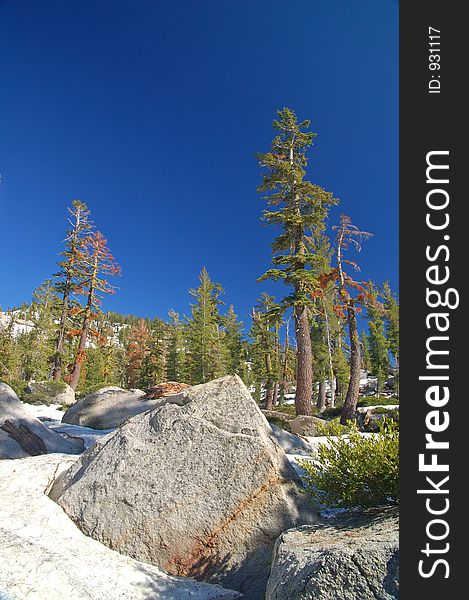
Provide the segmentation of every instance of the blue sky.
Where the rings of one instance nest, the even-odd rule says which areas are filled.
[[[2,238],[0,305],[4,308],[29,300],[33,289],[54,272],[66,225],[66,208],[74,198],[87,202],[98,228],[104,233],[124,273],[116,283],[121,289],[104,303],[107,309],[140,315],[165,317],[169,308],[188,314],[188,288],[196,286],[198,273],[203,265],[226,290],[224,298],[244,320],[262,291],[282,295],[277,284],[255,282],[270,265],[270,245],[275,232],[259,222],[264,204],[256,190],[261,175],[254,154],[269,149],[276,108],[293,107],[301,119],[309,118],[318,135],[310,154],[309,179],[334,192],[342,203],[331,212],[330,225],[336,223],[341,212],[349,214],[356,225],[375,234],[359,255],[363,279],[389,280],[395,289],[398,283],[398,4],[391,0],[291,0],[184,1],[134,0],[98,0],[64,1],[4,0],[0,2],[0,211]]]

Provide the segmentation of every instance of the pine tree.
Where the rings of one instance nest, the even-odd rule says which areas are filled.
[[[120,272],[120,268],[111,253],[107,245],[107,241],[100,232],[93,232],[86,240],[83,251],[84,255],[83,261],[85,277],[79,289],[87,298],[86,305],[78,311],[81,321],[80,329],[72,333],[78,338],[78,345],[69,380],[70,386],[75,390],[80,379],[80,373],[82,364],[86,358],[86,351],[88,336],[96,334],[92,329],[92,322],[101,304],[103,294],[109,294],[115,291],[107,280],[106,276],[117,276]]]
[[[21,364],[21,354],[18,342],[13,333],[15,322],[15,314],[11,311],[7,311],[6,316],[6,322],[2,327],[0,324],[0,379],[12,382],[11,381],[22,379]]]
[[[253,370],[256,387],[256,399],[260,401],[261,391],[265,386],[265,409],[271,410],[276,400],[276,391],[278,384],[280,366],[279,341],[279,326],[281,311],[279,305],[275,303],[275,299],[264,292],[252,312],[252,326],[250,334],[253,341],[252,353],[253,357]]]
[[[396,391],[399,395],[399,312],[399,306],[398,301],[394,296],[389,285],[389,282],[385,282],[383,294],[385,311],[386,333],[388,341],[389,350],[395,362],[395,369]]]
[[[285,108],[278,112],[278,119],[272,123],[278,133],[273,139],[270,153],[258,154],[259,164],[267,169],[259,190],[274,210],[265,210],[263,219],[268,223],[282,226],[282,232],[272,244],[274,268],[268,270],[260,279],[268,279],[281,280],[293,290],[283,301],[284,307],[293,306],[297,347],[296,397],[295,402],[297,414],[312,414],[312,352],[310,334],[310,311],[314,307],[310,298],[317,285],[317,275],[311,268],[317,256],[311,252],[311,241],[309,233],[312,230],[316,232],[323,230],[329,207],[336,202],[332,194],[304,179],[307,162],[306,151],[312,144],[315,134],[308,131],[310,121],[298,122],[296,115],[291,109]]]
[[[344,404],[350,378],[350,369],[347,354],[348,349],[343,339],[343,335],[341,332],[335,339],[333,350],[332,359],[335,384],[334,394],[336,398],[336,402],[339,406]]]
[[[32,330],[24,336],[22,342],[26,342],[24,347],[22,360],[23,368],[23,376],[28,380],[33,379],[37,381],[44,380],[49,377],[54,353],[54,345],[56,334],[56,328],[55,321],[60,310],[58,300],[54,292],[54,288],[51,280],[47,280],[33,292],[33,300],[29,309],[29,319],[33,324]]]
[[[365,371],[370,372],[372,368],[371,358],[370,353],[368,337],[363,329],[361,336],[361,347],[362,367]]]
[[[152,324],[149,337],[147,343],[147,351],[143,359],[138,380],[138,386],[145,390],[167,379],[167,334],[167,326],[161,319],[155,319]]]
[[[381,393],[389,371],[389,355],[388,357],[389,345],[385,335],[384,314],[383,308],[378,303],[378,292],[375,286],[370,283],[369,288],[372,298],[367,307],[368,324],[369,334],[368,338],[372,372],[377,378],[377,395]]]
[[[331,324],[335,319],[333,308],[334,285],[330,282],[329,286],[321,288],[313,294],[315,309],[312,313],[312,330],[311,334],[313,353],[313,363],[315,375],[314,379],[318,386],[318,396],[316,406],[322,412],[328,405],[335,406],[335,392],[333,364],[333,333]],[[313,269],[320,281],[323,274],[331,270],[332,251],[328,237],[321,231],[314,233],[312,237],[313,246],[316,256]],[[330,400],[327,399],[326,381],[329,380]]]
[[[230,305],[228,312],[222,320],[224,328],[224,345],[226,356],[225,362],[227,374],[238,374],[244,381],[246,378],[246,367],[245,344],[243,338],[243,324],[239,321],[234,309],[233,305]]]
[[[196,289],[190,290],[190,294],[197,300],[192,306],[192,317],[188,324],[188,336],[190,352],[189,363],[190,380],[192,384],[204,383],[220,376],[226,372],[224,361],[224,354],[222,350],[219,307],[221,303],[219,297],[223,290],[220,284],[212,282],[207,271],[204,266],[199,276],[200,286]]]
[[[93,228],[90,219],[90,213],[85,203],[76,200],[71,203],[73,208],[68,208],[70,228],[67,232],[66,243],[66,248],[62,255],[63,259],[59,263],[60,271],[53,276],[57,279],[54,285],[56,293],[61,296],[61,309],[55,344],[55,352],[52,369],[52,379],[60,380],[62,375],[67,334],[72,327],[71,314],[73,307],[77,305],[73,300],[73,295],[81,286],[84,273],[84,245]]]
[[[149,345],[150,331],[144,319],[140,319],[137,323],[131,326],[129,333],[127,351],[127,360],[126,379],[128,387],[133,388],[138,388],[141,377],[141,372],[144,361],[149,349]]]
[[[188,341],[186,340],[184,324],[180,321],[178,313],[170,309],[169,314],[170,319],[169,330],[167,370],[167,377],[169,381],[187,383],[190,381],[187,369],[188,365],[187,352]]]
[[[288,318],[284,322],[285,328],[285,332],[284,343],[280,350],[280,361],[281,367],[279,377],[279,404],[284,402],[287,391],[294,381],[296,370],[295,357],[295,353],[290,341],[290,319]]]
[[[351,245],[359,252],[361,248],[359,240],[371,237],[370,233],[358,229],[346,215],[341,215],[340,224],[332,229],[337,230],[336,247],[337,268],[322,279],[327,282],[335,278],[337,282],[338,298],[339,302],[337,308],[339,316],[344,319],[348,327],[350,348],[350,377],[341,417],[341,423],[345,425],[355,414],[359,395],[361,362],[360,343],[357,320],[357,300],[361,300],[362,296],[354,297],[353,292],[358,291],[363,294],[367,291],[345,271],[345,265],[351,265],[355,270],[359,270],[358,265],[353,261],[344,258],[344,253]]]
[[[86,363],[83,363],[80,373],[80,378],[79,382],[81,390],[88,393],[94,391],[112,383],[106,379],[104,375],[105,368],[103,352],[101,346],[87,347],[87,358]]]
[[[329,351],[325,317],[321,313],[322,303],[318,299],[319,308],[317,311],[316,317],[312,320],[311,333],[313,355],[314,379],[318,386],[318,394],[316,404],[317,409],[321,412],[326,408],[326,380],[328,377],[330,369],[329,356]]]

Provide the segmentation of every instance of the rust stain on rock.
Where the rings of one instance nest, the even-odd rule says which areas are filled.
[[[178,576],[186,576],[199,578],[213,573],[223,562],[223,558],[218,555],[217,550],[217,539],[233,522],[237,520],[242,513],[256,504],[261,504],[261,498],[271,489],[275,486],[289,482],[284,477],[274,476],[268,479],[262,486],[241,502],[237,506],[233,512],[215,529],[205,538],[197,541],[189,552],[183,555],[175,553],[169,559],[167,563],[163,568],[170,574]]]

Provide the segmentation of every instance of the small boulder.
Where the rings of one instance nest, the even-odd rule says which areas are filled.
[[[296,435],[308,437],[312,437],[322,435],[321,430],[326,424],[325,420],[317,417],[304,415],[300,415],[294,418],[290,423],[291,432]]]
[[[11,387],[4,383],[0,382],[0,459],[13,459],[57,452],[71,454],[78,454],[84,451],[84,441],[70,436],[63,436],[49,428],[30,414]]]
[[[64,382],[58,381],[29,381],[23,400],[28,403],[37,404],[52,404],[70,406],[75,403],[75,392],[69,385]]]
[[[106,387],[89,394],[84,398],[78,401],[66,411],[62,419],[63,423],[82,426],[100,430],[111,429],[118,427],[131,417],[154,408],[159,402],[155,400],[145,400],[143,390],[127,390],[117,387]]]
[[[257,600],[264,597],[274,541],[283,530],[301,524],[315,522],[317,518],[308,502],[300,481],[282,449],[277,443],[265,418],[238,376],[227,376],[206,384],[194,386],[175,396],[168,397],[153,411],[132,418],[114,433],[88,450],[52,490],[52,495],[83,532],[126,555],[158,566],[173,575],[185,575],[240,591],[247,600]]]
[[[399,559],[398,514],[396,509],[373,510],[356,515],[337,516],[329,522],[293,529],[282,534],[276,542],[272,567],[267,587],[266,600],[289,600],[293,598],[305,598],[317,600],[395,600],[399,598]]]

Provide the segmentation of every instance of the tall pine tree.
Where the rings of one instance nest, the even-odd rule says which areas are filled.
[[[323,230],[329,207],[337,202],[331,193],[305,179],[307,162],[306,150],[312,145],[315,134],[309,131],[310,121],[299,122],[293,110],[285,108],[278,111],[278,119],[272,123],[277,133],[274,138],[269,152],[258,155],[259,165],[266,169],[259,190],[273,210],[264,210],[264,219],[267,223],[282,227],[282,232],[273,242],[273,268],[268,270],[260,280],[268,278],[282,281],[293,290],[284,300],[284,307],[293,306],[297,347],[296,395],[295,402],[297,414],[312,414],[312,351],[310,333],[310,312],[314,307],[310,296],[317,286],[316,272],[310,268],[317,258],[311,250],[310,230],[317,232]]]
[[[116,262],[107,245],[107,241],[100,232],[94,232],[87,238],[84,251],[85,277],[80,287],[81,293],[86,295],[86,305],[79,310],[78,314],[81,318],[80,327],[74,334],[78,339],[78,345],[69,379],[70,386],[75,390],[79,382],[81,367],[86,358],[86,349],[89,336],[95,334],[92,328],[93,319],[97,317],[103,294],[109,294],[115,291],[107,279],[109,276],[113,277],[120,274],[120,267]]]
[[[76,304],[73,297],[82,284],[85,275],[84,254],[84,245],[93,228],[90,218],[90,213],[85,203],[78,200],[73,200],[71,208],[68,208],[70,228],[67,230],[66,247],[62,255],[62,259],[59,263],[60,271],[54,275],[55,279],[55,291],[61,298],[61,307],[59,321],[57,330],[52,370],[52,378],[59,381],[63,374],[64,357],[67,334],[72,328],[72,309]]]
[[[345,266],[350,264],[355,270],[359,270],[358,265],[353,261],[345,258],[344,253],[352,246],[358,253],[361,248],[360,239],[368,239],[372,234],[361,230],[351,223],[351,219],[345,215],[341,215],[340,224],[333,229],[337,230],[336,247],[337,268],[331,272],[332,278],[336,278],[338,294],[338,303],[337,307],[338,313],[344,320],[348,326],[350,349],[350,377],[346,395],[341,415],[341,423],[345,424],[355,416],[359,393],[360,381],[361,360],[360,343],[357,319],[357,301],[361,301],[366,290],[362,285],[354,280],[346,271]],[[358,295],[353,294],[358,291]]]

